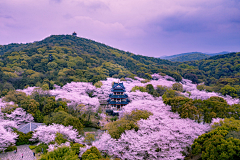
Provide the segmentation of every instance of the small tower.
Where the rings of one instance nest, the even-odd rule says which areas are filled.
[[[107,100],[108,104],[108,106],[111,106],[111,110],[112,109],[114,113],[118,113],[118,112],[122,111],[122,107],[126,105],[130,102],[128,98],[128,95],[124,93],[126,92],[123,83],[115,83],[114,81],[114,84],[111,90],[112,92],[114,92],[109,95],[109,99]]]
[[[48,58],[49,62],[52,62],[53,60],[52,53],[51,55],[50,53]]]
[[[77,33],[75,31],[71,34],[74,36],[77,36]]]

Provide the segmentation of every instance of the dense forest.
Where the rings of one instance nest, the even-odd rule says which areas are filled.
[[[206,54],[198,52],[190,52],[192,53],[187,53],[179,54],[171,56],[160,57],[160,58],[168,60],[174,62],[179,62],[190,61],[199,60],[211,57],[211,55]]]
[[[205,89],[209,91],[213,91],[220,92],[225,95],[228,94],[235,97],[240,96],[239,77],[240,64],[239,53],[233,53],[214,56],[204,60],[185,62],[173,62],[157,58],[138,55],[129,52],[125,52],[94,41],[70,35],[53,35],[41,41],[24,44],[12,44],[0,46],[0,75],[1,77],[0,82],[1,96],[6,95],[9,90],[20,89],[29,86],[43,86],[52,89],[54,84],[62,86],[67,83],[74,81],[90,82],[95,83],[108,77],[120,78],[127,77],[133,78],[136,76],[151,80],[151,74],[156,73],[166,74],[173,77],[177,81],[181,81],[182,77],[193,81],[193,83],[205,83],[205,85],[200,85],[198,89]]]
[[[198,61],[186,62],[185,63],[180,65],[179,67],[184,68],[185,72],[188,72],[196,75],[200,81],[206,83],[204,84],[206,85],[200,85],[199,84],[198,89],[202,90],[205,89],[208,91],[213,91],[222,93],[224,95],[229,95],[233,97],[238,97],[240,94],[240,85],[239,87],[240,81],[239,82],[240,73],[239,75],[240,67],[240,53],[228,53],[230,54],[219,55],[211,57],[207,59]]]
[[[52,89],[54,83],[61,86],[72,81],[92,82],[94,83],[100,80],[104,80],[108,77],[122,78],[123,77],[132,77],[137,76],[149,79],[151,78],[150,74],[155,73],[164,72],[174,77],[179,81],[181,80],[181,76],[176,72],[172,72],[177,70],[177,64],[173,63],[169,61],[155,58],[132,54],[132,53],[121,51],[100,43],[95,42],[90,40],[69,35],[60,35],[56,36],[51,36],[41,41],[27,44],[13,44],[2,46],[0,46],[1,59],[0,60],[0,74],[1,78],[0,87],[4,96],[9,90],[16,89],[21,89],[27,86],[43,86]]]
[[[194,54],[185,55],[170,59],[170,61],[175,62],[182,62],[189,61],[200,60],[205,59],[210,57],[211,56],[206,54],[200,53],[192,53]]]

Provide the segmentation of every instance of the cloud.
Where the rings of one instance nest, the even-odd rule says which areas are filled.
[[[218,51],[231,49],[240,49],[237,44],[240,40],[240,5],[239,0],[214,0],[210,1],[204,0],[150,0],[130,0],[123,0],[119,1],[107,0],[43,0],[39,1],[29,0],[4,0],[0,2],[0,33],[2,37],[0,40],[0,44],[5,44],[11,42],[26,42],[39,40],[52,34],[71,34],[74,30],[81,36],[95,40],[125,50],[140,54],[154,55],[166,53],[170,54],[196,50],[201,51],[207,50],[209,52],[214,51]],[[228,39],[236,39],[231,45],[227,44]],[[215,44],[212,47],[208,44]]]

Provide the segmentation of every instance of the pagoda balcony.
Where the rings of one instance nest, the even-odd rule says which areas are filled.
[[[110,101],[109,104],[113,105],[117,105],[120,104],[118,105],[123,104],[125,105],[129,103],[126,101]]]
[[[128,98],[128,95],[127,94],[119,95],[110,94],[109,97],[112,98],[121,99]]]
[[[112,92],[126,92],[125,89],[111,89]]]

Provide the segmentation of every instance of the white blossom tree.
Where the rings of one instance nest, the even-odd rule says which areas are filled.
[[[82,142],[84,138],[79,135],[78,134],[77,130],[75,129],[71,126],[66,127],[60,124],[53,124],[48,126],[44,125],[40,126],[37,128],[36,127],[34,134],[33,132],[32,140],[37,140],[46,144],[48,144],[53,141],[54,141],[57,133],[59,133],[63,135],[67,140],[77,142],[75,143],[80,143]]]
[[[137,132],[133,130],[128,130],[123,133],[119,139],[112,139],[108,133],[104,133],[101,138],[97,141],[92,143],[100,150],[109,152],[107,153],[123,159],[178,159],[176,158],[183,159],[182,151],[186,151],[186,147],[189,147],[198,136],[206,132],[210,129],[209,125],[199,124],[189,119],[181,119],[178,114],[170,112],[170,106],[166,106],[162,101],[158,100],[136,100],[131,103],[125,106],[125,113],[128,113],[134,110],[138,109],[143,110],[148,110],[154,114],[146,120],[142,120],[138,121],[139,129]]]
[[[16,140],[18,136],[16,133],[12,132],[12,127],[17,127],[16,123],[13,121],[11,121],[0,119],[0,151],[4,151],[7,147],[13,144],[15,144]]]
[[[6,114],[7,119],[11,120],[12,121],[16,122],[17,125],[20,125],[26,123],[35,121],[34,120],[34,119],[32,115],[27,113],[23,108],[17,108],[10,114]]]

